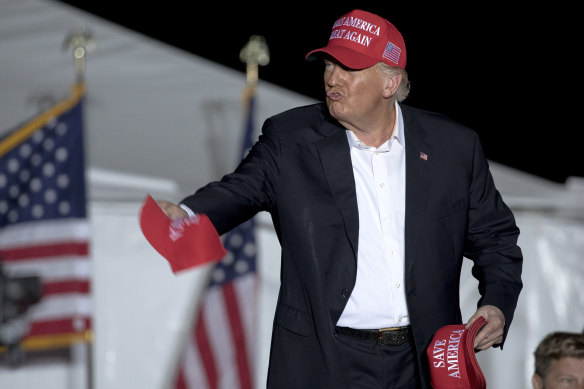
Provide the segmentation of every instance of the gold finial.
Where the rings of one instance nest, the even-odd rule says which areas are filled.
[[[256,85],[258,80],[258,65],[266,66],[269,62],[269,50],[264,37],[257,35],[252,35],[247,43],[240,52],[240,60],[247,65],[246,73],[247,75],[247,81],[249,85]]]
[[[68,33],[63,43],[63,49],[72,49],[75,63],[76,80],[81,83],[84,81],[85,71],[85,57],[87,52],[93,51],[96,47],[96,42],[91,32],[84,27],[82,27]]]

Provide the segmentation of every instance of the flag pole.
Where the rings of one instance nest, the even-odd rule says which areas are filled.
[[[79,97],[85,93],[86,54],[96,49],[96,41],[91,31],[85,27],[81,27],[71,31],[66,35],[62,45],[63,50],[71,50],[74,58],[75,80],[73,88],[73,95]],[[70,347],[73,347],[72,352],[77,353],[85,353],[84,359],[86,363],[87,379],[86,378],[87,389],[93,389],[93,338],[93,330],[85,330],[86,337],[84,342],[71,343]]]
[[[64,50],[72,50],[74,60],[75,76],[76,84],[83,85],[85,82],[86,57],[87,53],[93,51],[96,47],[96,42],[91,31],[83,26],[68,33],[65,38],[62,46]]]
[[[259,35],[251,35],[247,43],[240,51],[240,60],[246,64],[246,78],[247,84],[242,95],[242,104],[245,112],[247,112],[248,122],[251,118],[253,108],[252,106],[256,91],[257,86],[259,79],[259,66],[266,66],[269,62],[270,58],[268,46],[264,37]],[[247,133],[252,130],[249,127],[244,136],[242,154],[242,159],[247,151],[251,146],[252,133]]]
[[[246,45],[240,50],[240,60],[246,64],[246,73],[247,87],[244,92],[244,101],[249,101],[250,98],[255,92],[259,77],[259,65],[264,66],[268,64],[270,59],[268,46],[263,36],[256,35],[252,35]]]

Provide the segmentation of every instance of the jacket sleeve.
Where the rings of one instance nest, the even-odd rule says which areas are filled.
[[[223,176],[221,180],[209,183],[181,201],[185,205],[196,213],[204,213],[209,217],[219,234],[223,234],[252,217],[258,212],[270,210],[274,203],[278,179],[280,152],[278,137],[270,118],[263,124],[262,133],[258,140],[233,172]]]
[[[473,276],[479,281],[479,292],[481,296],[477,306],[488,305],[494,305],[501,309],[505,317],[504,340],[512,320],[522,286],[521,278],[523,257],[521,250],[517,244],[519,229],[516,225],[513,213],[504,202],[493,181],[486,158],[484,154],[476,133],[470,185],[470,198],[469,221],[464,256],[474,261],[472,272]]]

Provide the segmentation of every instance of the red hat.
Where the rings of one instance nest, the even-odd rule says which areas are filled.
[[[155,250],[159,252],[169,263],[174,274],[206,263],[219,261],[226,253],[218,234],[208,217],[202,214],[182,219],[171,220],[158,205],[151,196],[147,195],[140,213],[140,226],[145,237]]]
[[[486,324],[486,320],[482,317],[478,317],[467,330],[464,324],[458,325],[448,325],[441,328],[436,332],[432,341],[426,351],[429,361],[431,377],[431,384],[434,389],[486,389],[486,381],[478,363],[474,350],[474,342],[476,335],[482,327]]]
[[[401,34],[391,22],[377,15],[361,10],[354,10],[339,18],[334,24],[327,46],[307,53],[306,58],[317,52],[323,52],[329,54],[342,64],[351,69],[363,69],[374,65],[379,62],[383,62],[390,66],[395,66],[405,69],[406,61],[406,52],[405,43]]]

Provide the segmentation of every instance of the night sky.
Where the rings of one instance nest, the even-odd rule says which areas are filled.
[[[580,73],[578,68],[581,33],[575,19],[578,13],[573,6],[563,8],[557,2],[550,7],[509,8],[508,4],[466,2],[464,7],[440,4],[429,5],[416,2],[401,2],[397,5],[385,5],[392,2],[328,2],[317,7],[312,3],[274,1],[262,7],[255,3],[232,5],[218,1],[198,9],[195,3],[172,0],[131,8],[118,2],[62,1],[181,49],[244,72],[246,66],[239,60],[239,52],[253,34],[265,36],[270,52],[270,64],[260,68],[260,79],[317,99],[324,99],[321,63],[305,62],[304,55],[311,50],[326,45],[334,20],[356,7],[384,16],[398,28],[405,38],[408,61],[406,68],[411,82],[411,94],[403,103],[420,108],[443,113],[479,132],[488,159],[562,184],[569,176],[584,176],[584,167],[581,136],[582,126],[575,118],[580,106]]]

